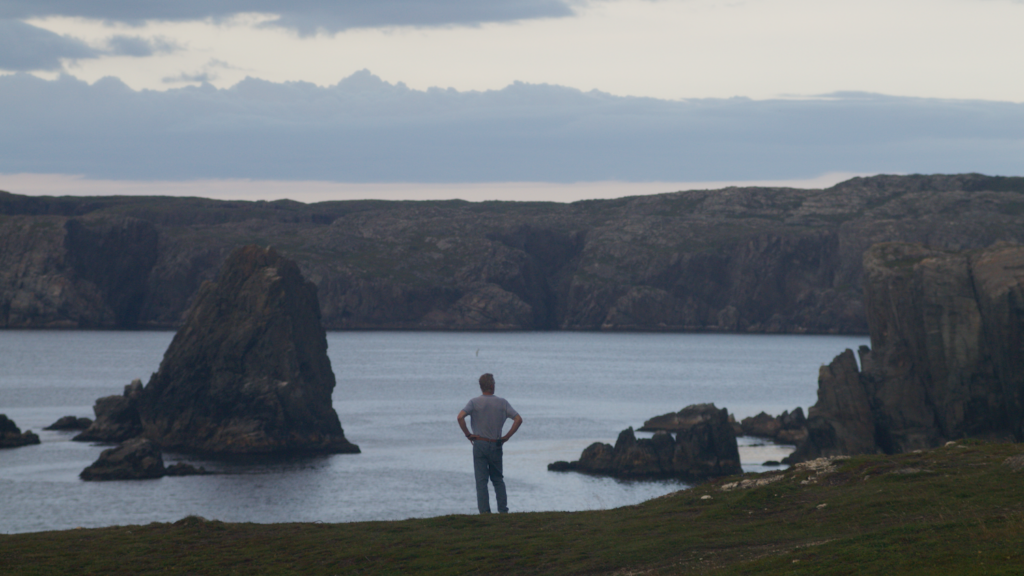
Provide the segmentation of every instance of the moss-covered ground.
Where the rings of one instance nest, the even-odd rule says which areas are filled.
[[[930,574],[1024,574],[1024,445],[967,442],[913,454],[865,456],[836,461],[823,470],[803,468],[743,478],[761,486],[726,488],[740,478],[722,479],[635,506],[605,511],[443,517],[402,521],[341,524],[230,524],[191,517],[174,523],[10,535],[0,535],[0,574],[703,574]]]

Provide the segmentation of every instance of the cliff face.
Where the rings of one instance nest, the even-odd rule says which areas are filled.
[[[148,296],[147,285],[158,251],[156,226],[146,221],[129,217],[98,220],[45,215],[37,216],[0,217],[0,299],[0,326],[12,328],[27,327],[129,327],[137,325]]]
[[[292,202],[223,202],[181,198],[31,198],[0,193],[0,327],[177,327],[203,280],[210,280],[231,250],[248,243],[270,245],[298,263],[304,275],[316,284],[326,329],[507,329],[712,330],[763,332],[864,333],[868,331],[862,291],[862,255],[869,246],[884,241],[919,242],[951,250],[985,247],[999,240],[1024,242],[1024,179],[963,175],[856,178],[826,190],[734,188],[565,204],[497,202],[330,202],[308,205]]]
[[[797,451],[796,458],[881,451],[891,453],[929,447],[964,436],[1024,439],[1024,246],[1000,243],[983,250],[952,252],[908,244],[881,244],[871,248],[864,257],[866,301],[872,348],[861,347],[861,371],[849,349],[821,371],[817,404],[812,408],[808,422],[809,441]]]
[[[216,281],[204,283],[182,328],[177,332],[159,367],[141,393],[138,404],[144,435],[164,448],[219,454],[319,452],[325,453],[356,452],[360,449],[346,440],[331,399],[336,380],[327,354],[327,340],[321,321],[315,286],[303,278],[296,264],[272,250],[247,245],[230,255]]]

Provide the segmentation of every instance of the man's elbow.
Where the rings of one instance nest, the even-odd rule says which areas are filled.
[[[521,424],[523,420],[521,416],[520,415],[516,415],[513,421]]]

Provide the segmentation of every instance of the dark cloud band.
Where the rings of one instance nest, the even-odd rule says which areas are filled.
[[[117,35],[108,39],[104,48],[100,49],[92,47],[78,39],[62,35],[15,20],[0,20],[0,70],[17,72],[22,71],[55,71],[63,69],[63,61],[96,58],[106,55],[121,56],[144,57],[177,50],[177,45],[164,39],[148,39],[135,36]]]
[[[417,26],[468,25],[536,18],[563,17],[573,14],[571,4],[580,0],[181,0],[6,0],[0,4],[0,19],[20,19],[51,16],[70,16],[133,23],[149,20],[168,20],[177,21],[227,17],[238,13],[257,12],[280,15],[277,24],[307,33],[321,29],[336,31],[352,28],[407,25]]]
[[[62,66],[62,59],[80,59],[97,57],[101,53],[79,40],[64,36],[14,20],[0,20],[0,70],[15,71],[47,71],[60,70]]]
[[[77,174],[114,179],[152,179],[241,178],[354,182],[623,181],[700,181],[802,178],[829,172],[877,173],[979,172],[1020,176],[1024,145],[1024,104],[905,98],[849,93],[818,100],[777,100],[717,99],[678,101],[619,97],[547,85],[515,84],[498,91],[411,90],[403,85],[390,85],[364,70],[327,89],[304,83],[277,83],[248,79],[227,90],[206,85],[165,91],[133,91],[114,78],[90,85],[66,76],[49,82],[24,74],[0,77],[0,173],[28,172]]]

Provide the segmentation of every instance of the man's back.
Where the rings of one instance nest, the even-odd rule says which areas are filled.
[[[505,399],[491,394],[485,394],[474,398],[469,401],[463,411],[471,418],[471,427],[474,434],[489,439],[497,439],[501,437],[504,423],[506,419],[515,418],[518,414]]]

